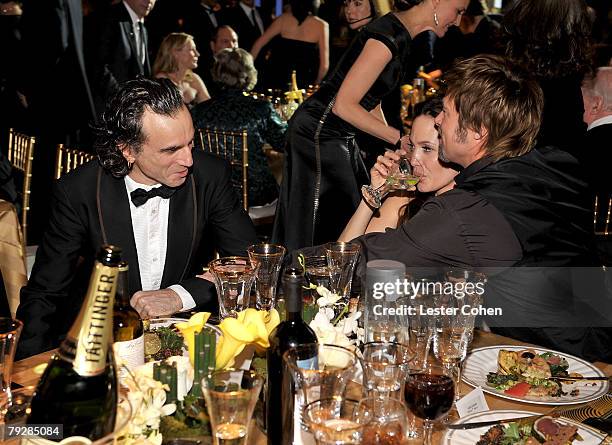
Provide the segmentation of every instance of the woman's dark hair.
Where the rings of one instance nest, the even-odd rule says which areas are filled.
[[[149,109],[156,114],[168,116],[174,116],[185,107],[180,90],[167,78],[155,79],[139,78],[123,83],[118,90],[107,102],[99,124],[93,127],[95,138],[94,147],[97,153],[100,164],[115,177],[121,178],[129,173],[129,166],[122,153],[122,148],[127,147],[135,153],[140,152],[147,136],[142,132],[142,119],[145,109]]]
[[[503,27],[508,39],[506,52],[508,56],[519,62],[531,73],[540,79],[546,79],[576,75],[581,77],[591,69],[591,32],[592,24],[585,0],[515,0],[504,13]]]
[[[423,2],[425,0],[394,0],[394,6],[396,10],[400,11],[404,11],[409,9]]]
[[[415,106],[414,118],[425,115],[426,116],[431,116],[432,118],[436,118],[443,108],[443,101],[442,96],[435,96],[425,101],[420,103]],[[398,210],[398,219],[397,228],[407,220],[416,214],[425,200],[422,196],[418,195],[417,196]]]
[[[435,96],[427,100],[416,105],[414,113],[415,118],[421,115],[425,115],[430,116],[434,118],[442,111],[443,105],[443,101],[441,96]]]
[[[291,0],[289,1],[291,8],[291,14],[298,20],[298,24],[301,25],[304,20],[311,14],[315,14],[315,4],[314,0]]]
[[[486,5],[483,0],[470,0],[466,9],[464,15],[467,15],[471,17],[476,17],[484,15],[488,13],[488,9]]]

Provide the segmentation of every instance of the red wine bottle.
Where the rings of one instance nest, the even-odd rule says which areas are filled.
[[[267,441],[268,445],[289,445],[293,443],[294,433],[294,400],[295,392],[292,378],[282,361],[283,354],[291,348],[301,345],[313,345],[311,357],[300,357],[300,366],[316,361],[318,352],[316,346],[317,338],[314,332],[302,318],[302,295],[303,275],[301,269],[291,268],[286,270],[283,276],[283,285],[286,307],[286,319],[277,326],[271,333],[269,338],[270,346],[267,352],[267,365],[268,377],[266,397],[266,409]]]

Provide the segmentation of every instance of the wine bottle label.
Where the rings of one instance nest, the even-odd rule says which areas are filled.
[[[73,325],[68,335],[76,340],[76,350],[73,367],[76,372],[83,376],[93,376],[104,372],[107,363],[106,359],[112,334],[112,320],[114,300],[117,282],[118,268],[105,266],[96,261],[85,299],[84,306],[79,315],[79,319]]]
[[[144,335],[132,340],[122,341],[115,342],[113,345],[116,361],[119,368],[119,373],[120,379],[125,378],[129,370],[131,371],[144,363]]]

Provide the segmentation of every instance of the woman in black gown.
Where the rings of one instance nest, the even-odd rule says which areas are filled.
[[[300,87],[305,87],[311,84],[318,84],[326,74],[329,66],[329,28],[327,22],[314,15],[315,5],[314,0],[290,0],[290,12],[284,13],[275,20],[264,33],[254,44],[251,53],[260,66],[260,79],[257,89],[279,89],[283,91],[287,91],[287,86],[291,81],[291,73],[295,70],[297,74],[297,82]]]
[[[309,246],[337,239],[360,201],[360,184],[367,183],[367,172],[356,148],[355,133],[358,128],[388,143],[399,144],[400,131],[386,124],[380,108],[381,99],[396,88],[406,72],[415,70],[418,63],[412,56],[412,39],[425,30],[432,30],[441,37],[450,26],[456,26],[469,0],[396,0],[397,13],[390,13],[366,25],[349,47],[332,74],[323,82],[319,90],[299,107],[289,124],[282,183],[272,240],[293,249]]]

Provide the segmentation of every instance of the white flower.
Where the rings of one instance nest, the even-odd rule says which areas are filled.
[[[330,306],[336,303],[341,297],[333,293],[325,287],[321,286],[317,286],[316,289],[317,293],[322,297],[317,299],[317,306],[322,307]]]
[[[347,335],[356,334],[359,328],[357,320],[361,317],[361,311],[357,311],[353,313],[349,313],[346,317],[342,319],[337,323],[336,328],[339,328],[343,334]]]
[[[148,363],[137,368],[122,381],[128,388],[127,398],[132,408],[132,418],[122,432],[129,438],[128,444],[142,444],[161,445],[161,436],[158,432],[160,417],[172,414],[176,409],[176,404],[166,404],[166,392],[167,386],[160,383],[152,378],[152,363]]]

